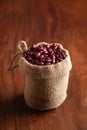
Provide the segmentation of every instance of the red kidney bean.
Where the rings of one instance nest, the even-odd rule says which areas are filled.
[[[52,60],[52,64],[55,64],[56,61],[54,57]]]
[[[39,65],[44,65],[44,62],[41,62],[40,60]]]
[[[43,59],[44,57],[43,53],[41,56],[40,54],[40,59]]]
[[[48,53],[53,51],[53,49],[49,48],[48,49]]]
[[[40,52],[35,52],[34,54],[36,58],[40,57],[41,53],[40,55]]]
[[[55,51],[58,47],[59,46],[54,43],[55,44],[51,45],[51,48]]]
[[[32,59],[28,54],[27,59],[28,61],[32,61]]]
[[[45,65],[50,65],[52,63],[48,62],[45,62]]]
[[[59,63],[61,60],[62,62],[62,58],[58,58]]]
[[[47,62],[51,63],[52,59],[49,57],[46,58],[46,62]]]

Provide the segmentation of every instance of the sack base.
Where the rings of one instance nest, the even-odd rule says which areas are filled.
[[[48,102],[50,101],[46,102],[48,101],[44,102],[43,101],[41,102],[36,100],[35,102],[35,99],[30,98],[29,95],[27,98],[27,96],[24,92],[24,95],[25,101],[28,106],[30,109],[42,111],[47,110],[54,109],[58,107],[64,102],[67,97],[67,93],[64,94],[59,97],[55,100]]]

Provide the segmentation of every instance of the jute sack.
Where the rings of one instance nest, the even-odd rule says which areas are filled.
[[[56,108],[62,104],[66,98],[67,96],[67,91],[69,76],[70,71],[72,67],[72,66],[68,50],[64,49],[61,44],[57,43],[62,49],[66,51],[67,57],[65,59],[58,63],[50,65],[45,65],[41,66],[37,65],[34,65],[28,62],[25,58],[21,56],[19,60],[19,66],[20,70],[21,70],[25,73],[26,79],[26,85],[24,91],[24,97],[27,104],[30,108],[38,110],[46,110]],[[37,46],[41,44],[47,44],[49,43],[41,42],[37,44],[35,45]]]

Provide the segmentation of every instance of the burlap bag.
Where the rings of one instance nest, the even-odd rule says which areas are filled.
[[[19,66],[20,70],[21,70],[25,73],[26,79],[26,85],[24,91],[24,97],[27,104],[30,108],[38,110],[46,110],[56,108],[62,104],[66,98],[67,96],[67,90],[69,77],[69,73],[72,67],[71,61],[70,59],[69,52],[65,49],[63,48],[61,44],[57,43],[65,51],[67,55],[66,59],[56,64],[48,65],[38,66],[40,65],[34,65],[28,62],[25,58],[21,56],[19,60]],[[40,44],[47,44],[49,43],[42,42],[35,45],[38,46]]]

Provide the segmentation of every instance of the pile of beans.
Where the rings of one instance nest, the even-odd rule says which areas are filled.
[[[60,48],[60,46],[54,43],[50,45],[37,45],[39,46],[34,45],[26,51],[23,52],[23,55],[27,61],[33,64],[40,65],[48,65],[55,64],[59,62],[60,62],[65,59],[67,55],[66,55],[65,51]]]

